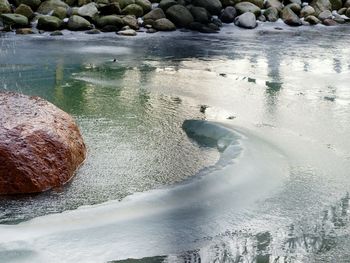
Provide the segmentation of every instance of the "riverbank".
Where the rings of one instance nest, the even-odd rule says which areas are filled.
[[[310,2],[303,2],[299,0],[249,0],[245,1],[235,0],[208,0],[204,1],[190,0],[163,0],[159,1],[137,0],[96,0],[92,2],[88,0],[48,0],[44,1],[38,0],[0,0],[0,30],[5,32],[12,31],[18,34],[32,34],[48,32],[54,36],[64,35],[62,30],[77,31],[83,31],[88,34],[98,34],[102,32],[111,32],[126,36],[134,36],[140,33],[155,33],[159,31],[191,30],[203,33],[218,33],[224,25],[231,25],[246,29],[254,29],[260,24],[267,22],[276,22],[280,21],[289,26],[307,26],[321,24],[328,26],[333,26],[350,22],[350,1],[332,0],[314,0]]]

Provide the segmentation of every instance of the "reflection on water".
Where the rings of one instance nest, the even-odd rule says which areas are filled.
[[[184,181],[217,160],[218,154],[212,149],[194,144],[180,128],[185,119],[204,119],[223,121],[232,116],[230,122],[238,129],[246,130],[270,142],[290,157],[290,174],[281,188],[271,192],[268,197],[257,200],[259,208],[246,207],[245,224],[241,224],[234,205],[222,214],[222,221],[239,227],[227,227],[226,232],[214,222],[201,228],[220,229],[215,235],[200,238],[185,252],[179,252],[176,248],[191,244],[193,236],[199,237],[200,233],[186,235],[175,219],[166,223],[175,229],[169,242],[173,247],[173,253],[159,253],[159,257],[136,260],[129,259],[123,262],[294,262],[349,262],[349,194],[350,179],[348,175],[350,155],[350,101],[349,76],[350,68],[349,29],[341,26],[337,29],[291,29],[277,30],[261,27],[256,30],[247,32],[224,30],[215,37],[189,33],[132,38],[117,38],[110,36],[90,39],[86,36],[57,41],[44,37],[25,39],[8,37],[2,38],[2,48],[0,54],[0,90],[16,90],[27,94],[42,96],[75,116],[81,128],[89,148],[89,158],[70,185],[44,194],[19,198],[1,198],[0,203],[0,223],[14,223],[41,215],[122,198],[130,194]],[[126,251],[125,254],[136,257],[158,255],[141,249],[136,251]],[[207,211],[199,209],[197,218],[208,216]],[[200,105],[209,105],[203,114],[200,110]],[[227,200],[225,207],[240,201]],[[194,229],[186,225],[189,232]],[[326,208],[323,215],[318,214]]]
[[[212,262],[235,263],[291,263],[314,262],[330,262],[322,258],[325,253],[332,251],[337,245],[337,231],[340,232],[350,228],[350,213],[349,206],[350,198],[348,193],[342,199],[333,206],[323,212],[319,219],[315,220],[315,224],[310,225],[306,222],[295,222],[278,233],[262,232],[253,235],[249,230],[229,231],[214,237],[209,237],[204,240],[205,245],[195,250],[184,252],[178,255],[160,256],[149,258],[121,260],[112,262],[129,263],[207,263]],[[345,255],[341,260],[335,261],[343,263],[349,262],[350,257]],[[277,240],[273,240],[275,235]]]

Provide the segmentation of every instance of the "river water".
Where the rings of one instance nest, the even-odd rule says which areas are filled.
[[[227,26],[217,35],[184,32],[153,34],[140,34],[133,39],[108,34],[93,36],[76,33],[56,38],[45,35],[25,36],[2,35],[0,57],[0,90],[19,92],[43,97],[74,116],[80,127],[88,147],[88,158],[73,180],[65,186],[39,195],[0,197],[0,262],[277,262],[350,262],[350,212],[349,208],[350,172],[350,51],[347,47],[350,40],[350,28],[343,26],[328,28],[323,26],[296,28],[267,23],[251,31]]]

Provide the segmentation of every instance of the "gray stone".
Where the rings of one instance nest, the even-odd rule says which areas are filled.
[[[272,22],[276,22],[278,20],[279,16],[279,11],[274,7],[269,7],[269,8],[265,10],[264,15],[266,17],[267,21]]]
[[[140,6],[136,4],[131,4],[127,6],[123,9],[122,10],[122,14],[127,15],[133,15],[137,17],[142,17],[143,15],[143,8]]]
[[[50,36],[63,36],[64,35],[61,31],[57,30],[55,32],[54,30],[51,34],[50,32]]]
[[[315,10],[315,15],[317,16],[323,11],[327,10],[331,10],[331,4],[329,0],[313,0],[310,4]]]
[[[315,13],[315,11],[313,7],[308,5],[306,6],[305,6],[301,9],[300,13],[300,17],[306,17],[312,15],[316,14]]]
[[[193,0],[192,3],[195,6],[203,7],[204,8],[209,12],[214,15],[216,15],[220,14],[222,8],[222,4],[221,4],[220,0]]]
[[[6,0],[0,0],[0,14],[7,13],[11,13],[11,7],[8,1]]]
[[[308,15],[310,16],[305,17],[305,19],[303,19],[311,25],[315,25],[321,23],[321,21],[319,19],[312,15]]]
[[[161,18],[161,19],[156,20],[153,25],[153,28],[159,31],[171,31],[176,30],[176,26],[169,20],[165,18]]]
[[[223,9],[220,16],[220,20],[224,23],[233,23],[235,18],[237,14],[237,12],[235,8],[231,6],[227,6],[224,10]]]
[[[41,16],[38,20],[37,28],[41,30],[53,31],[57,30],[61,28],[63,24],[63,21],[60,19],[56,17],[52,16]]]
[[[79,7],[78,11],[78,15],[82,17],[92,18],[96,16],[98,14],[98,10],[96,4],[94,3],[90,3]]]
[[[323,24],[327,26],[334,26],[338,24],[337,22],[332,19],[325,19],[324,21],[323,19]]]
[[[1,14],[0,17],[4,25],[8,25],[12,27],[23,27],[28,26],[29,23],[28,18],[22,15],[18,14]]]
[[[32,9],[27,5],[23,4],[21,4],[16,8],[15,12],[16,14],[20,14],[23,15],[29,19],[33,18],[34,17],[34,13]]]
[[[101,28],[105,27],[106,26],[115,26],[116,28],[120,28],[124,26],[124,22],[123,22],[122,18],[116,15],[107,15],[109,16],[104,16],[97,19],[97,25]]]
[[[243,28],[252,29],[256,27],[257,26],[256,17],[254,13],[250,12],[246,12],[240,15],[241,16],[236,17],[235,21],[235,25],[236,25]]]
[[[165,11],[170,7],[174,5],[175,5],[179,4],[174,0],[161,0],[159,4],[159,8],[160,8]]]
[[[75,31],[86,30],[91,29],[92,26],[90,22],[84,18],[80,16],[74,15],[69,18],[67,26],[69,30]]]
[[[139,28],[138,22],[136,18],[134,17],[136,16],[127,15],[122,18],[122,20],[124,24],[125,25],[130,27],[131,29],[138,30]]]
[[[69,10],[63,7],[56,7],[53,12],[52,15],[53,16],[55,16],[61,19],[64,19],[67,15],[67,11]]]
[[[283,7],[283,5],[280,1],[276,0],[267,0],[265,4],[265,7],[268,8],[273,7],[277,9],[278,11],[282,11]]]
[[[43,14],[48,14],[52,12],[58,7],[62,7],[66,9],[68,9],[69,6],[67,4],[60,0],[47,0],[44,2],[42,2],[37,11],[38,13]]]
[[[281,15],[281,17],[285,24],[292,26],[301,26],[302,24],[299,18],[290,8],[286,7],[282,10]]]
[[[256,19],[261,22],[266,22],[267,20],[265,16],[263,15],[261,15]]]
[[[87,34],[99,34],[102,32],[100,30],[96,29],[92,29],[85,32]]]
[[[291,3],[286,6],[286,7],[291,9],[295,14],[299,15],[301,10],[301,5],[300,5],[296,3]]]
[[[331,10],[338,10],[342,8],[343,4],[342,0],[329,0],[331,4]]]
[[[257,6],[249,2],[241,2],[235,5],[236,12],[240,15],[244,13],[249,12],[253,13],[257,18],[261,13],[261,9]]]
[[[195,21],[206,24],[207,23],[209,22],[209,16],[208,12],[204,7],[192,6],[190,9],[190,11]]]
[[[173,5],[166,10],[166,14],[167,18],[171,21],[176,25],[180,27],[185,27],[194,22],[194,19],[192,15],[189,10],[185,7],[181,5]]]
[[[136,36],[137,34],[135,30],[131,29],[125,29],[127,30],[122,30],[117,32],[118,35],[127,36]]]
[[[330,19],[332,18],[332,14],[331,11],[327,10],[326,10],[322,12],[318,15],[318,19],[320,19],[322,21],[326,19]]]
[[[135,0],[135,4],[136,4],[142,7],[143,8],[143,12],[144,14],[151,11],[152,9],[152,3],[150,1],[146,0]]]
[[[143,20],[157,20],[163,18],[165,18],[166,17],[164,12],[163,9],[159,8],[155,8],[157,9],[154,9],[145,15],[144,14]]]
[[[127,6],[131,4],[135,4],[135,0],[120,0],[116,1],[119,3],[121,9],[123,9]]]
[[[15,1],[18,7],[20,4],[24,4],[27,5],[32,8],[33,12],[34,10],[35,12],[41,3],[41,0],[17,0]],[[1,3],[1,0],[0,1]]]

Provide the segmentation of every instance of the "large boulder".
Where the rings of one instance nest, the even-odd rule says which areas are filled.
[[[161,0],[159,4],[159,8],[160,8],[165,11],[170,7],[174,5],[175,5],[179,4],[174,0]]]
[[[83,30],[87,30],[92,28],[92,26],[90,22],[84,18],[80,16],[76,15],[74,15],[69,18],[67,26],[69,30],[76,31]]]
[[[144,14],[143,20],[157,20],[163,18],[165,18],[165,14],[163,10],[164,9],[158,8],[156,8],[154,9],[145,15]]]
[[[30,6],[34,12],[37,9],[41,3],[41,0],[15,0],[16,5],[19,6],[20,4],[24,4]]]
[[[306,5],[308,6],[304,6],[301,10],[300,13],[300,17],[306,17],[312,15],[314,15],[315,11],[315,10],[312,6]]]
[[[31,8],[27,5],[23,4],[21,4],[15,9],[15,13],[18,14],[22,15],[28,18],[29,19],[33,18],[34,17],[34,13]]]
[[[234,20],[236,16],[237,12],[235,8],[231,6],[227,6],[224,10],[223,9],[220,16],[220,20],[224,23],[230,23],[234,22]]]
[[[195,21],[206,24],[207,23],[209,23],[210,15],[206,9],[202,7],[192,6],[190,9],[190,11]]]
[[[11,7],[8,1],[6,0],[0,0],[0,14],[5,13],[10,13],[11,11]]]
[[[330,0],[332,10],[338,10],[342,8],[343,6],[343,1],[341,0]]]
[[[143,8],[143,13],[146,13],[152,10],[152,3],[150,1],[146,0],[136,0],[135,3]]]
[[[98,14],[98,10],[96,4],[97,3],[91,3],[84,5],[80,7],[79,7],[78,11],[78,15],[86,18],[90,18],[90,19],[94,17]]]
[[[265,4],[266,8],[268,8],[272,7],[276,8],[279,12],[282,11],[283,7],[282,1],[281,3],[279,0],[266,0]]]
[[[245,2],[241,2],[235,5],[235,8],[237,12],[239,15],[248,12],[250,12],[256,15],[257,18],[261,13],[261,9],[257,6],[249,2],[243,1]]]
[[[0,119],[0,194],[11,194],[34,193],[45,191],[54,187],[62,186],[72,178],[75,172],[85,159],[86,155],[86,148],[79,130],[72,117],[47,101],[37,97],[29,97],[24,95],[12,93],[0,93],[0,111],[2,115]]]
[[[154,29],[155,29],[159,31],[171,31],[176,30],[176,26],[169,20],[165,18],[163,18],[156,20],[153,24]]]
[[[281,14],[281,17],[285,24],[292,26],[301,26],[302,24],[301,20],[299,18],[293,11],[293,10],[288,7],[286,7],[282,10]]]
[[[43,14],[48,14],[55,10],[58,7],[62,7],[66,9],[68,9],[69,6],[67,4],[60,0],[47,0],[43,2],[42,2],[37,11],[38,13]]]
[[[122,14],[127,15],[133,15],[137,17],[142,17],[144,12],[142,7],[136,4],[131,4],[129,5],[122,10]]]
[[[279,16],[279,12],[277,8],[273,7],[269,7],[269,8],[265,10],[264,15],[266,17],[267,21],[272,22],[276,22],[278,20]]]
[[[317,16],[322,12],[326,10],[331,10],[332,8],[331,4],[329,0],[313,0],[310,4],[315,10],[315,15]]]
[[[1,14],[0,16],[0,20],[6,25],[8,25],[14,27],[24,27],[28,26],[29,23],[28,18],[22,15],[18,14],[13,14],[9,13],[11,14]]]
[[[218,0],[193,0],[192,3],[195,6],[203,7],[204,8],[211,13],[211,14],[216,15],[220,14],[222,7],[222,5],[220,1]]]
[[[122,18],[116,15],[107,15],[109,16],[104,16],[97,19],[97,25],[101,28],[103,28],[107,26],[113,26],[117,28],[121,28],[124,26],[124,22],[123,22]]]
[[[194,19],[192,15],[189,10],[185,7],[181,5],[173,5],[166,10],[166,14],[167,18],[171,21],[176,25],[182,27],[186,27],[193,22],[194,22]]]
[[[63,24],[63,21],[57,17],[53,16],[43,16],[38,19],[38,21],[37,28],[40,29],[49,31],[53,31],[57,30],[61,28]]]
[[[236,17],[235,21],[235,25],[236,25],[240,27],[248,29],[252,29],[256,27],[257,26],[256,15],[251,12],[246,12],[241,15],[237,17]]]

